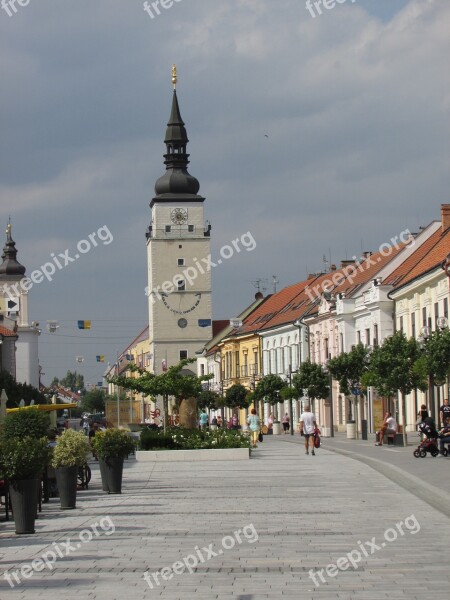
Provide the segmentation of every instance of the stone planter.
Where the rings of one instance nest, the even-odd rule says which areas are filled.
[[[35,522],[37,510],[37,506],[40,481],[39,479],[24,480],[11,481],[9,487],[9,491],[12,507],[16,534],[35,534]]]
[[[103,467],[100,467],[102,476],[103,490],[108,492],[110,494],[121,494],[123,471],[124,457],[116,457],[114,458],[110,458],[103,461]]]
[[[279,422],[275,422],[273,423],[273,427],[272,429],[273,435],[280,435],[281,433],[281,423]]]
[[[137,462],[160,462],[189,461],[201,462],[210,461],[225,461],[248,460],[250,456],[249,448],[229,448],[225,449],[209,449],[187,450],[136,451],[136,458]]]
[[[60,502],[61,509],[76,509],[77,479],[78,469],[77,465],[72,467],[61,467],[55,469],[55,475],[59,492]]]

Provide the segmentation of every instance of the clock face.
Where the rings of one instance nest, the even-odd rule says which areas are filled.
[[[178,224],[183,224],[187,222],[188,216],[187,210],[184,208],[176,208],[171,211],[171,219],[173,223]]]
[[[178,321],[178,325],[180,328],[184,328],[186,327],[188,323],[186,319],[184,318],[180,318]]]
[[[195,310],[200,303],[201,299],[201,293],[199,292],[193,295],[189,294],[174,294],[169,295],[162,292],[160,295],[164,306],[173,313],[177,315],[186,315]],[[183,324],[180,324],[181,318],[178,322],[179,327],[183,328]],[[187,320],[185,326],[187,325]]]

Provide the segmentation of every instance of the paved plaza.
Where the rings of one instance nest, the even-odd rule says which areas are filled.
[[[40,598],[66,600],[86,598],[109,600],[164,598],[168,600],[205,599],[352,599],[359,600],[448,598],[450,586],[450,571],[447,558],[450,535],[450,518],[419,495],[428,488],[430,497],[438,488],[413,472],[424,469],[448,480],[450,459],[413,459],[411,447],[405,449],[375,448],[362,442],[347,442],[343,437],[326,440],[316,456],[306,456],[299,436],[267,436],[249,461],[199,463],[137,463],[133,458],[126,462],[122,496],[102,493],[98,466],[93,462],[93,477],[89,490],[79,492],[77,510],[61,512],[57,498],[44,505],[33,536],[15,536],[13,522],[0,523],[0,600]],[[393,473],[397,468],[407,479],[396,483]],[[379,470],[366,463],[379,460]],[[391,462],[392,473],[381,472]],[[410,471],[395,462],[411,464]]]

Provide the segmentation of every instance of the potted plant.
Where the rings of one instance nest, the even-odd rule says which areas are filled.
[[[103,486],[104,490],[111,494],[120,494],[122,481],[123,469],[123,465],[125,457],[135,450],[135,441],[127,431],[116,429],[109,429],[105,431],[97,432],[92,441],[93,449],[99,460]]]
[[[55,474],[59,492],[61,507],[63,509],[72,509],[76,508],[77,477],[79,468],[85,464],[90,450],[86,437],[83,432],[67,429],[57,438],[56,443],[53,449],[53,454],[51,465],[55,470]]]
[[[28,436],[20,438],[7,438],[3,436],[0,442],[0,469],[3,475],[7,479],[8,483],[15,524],[16,534],[27,534],[34,533],[40,480],[44,469],[48,463],[50,453],[47,438],[37,438]]]

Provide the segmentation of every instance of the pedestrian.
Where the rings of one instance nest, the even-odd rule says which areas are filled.
[[[256,410],[253,408],[250,415],[248,416],[247,421],[251,435],[252,447],[255,448],[257,447],[256,441],[257,442],[260,430],[260,421],[259,417],[256,413]]]
[[[273,413],[270,413],[268,419],[268,432],[269,434],[272,433],[273,428],[274,418]]]
[[[203,409],[201,414],[200,417],[200,428],[203,429],[208,429],[209,419],[205,409]]]
[[[210,426],[212,430],[216,430],[218,426],[218,423],[217,418],[215,415],[211,421],[211,426]]]
[[[450,410],[449,401],[448,399],[444,399],[443,404],[440,408],[440,416],[441,428],[442,426],[443,428],[446,423],[447,418],[450,417]]]
[[[397,433],[397,424],[391,412],[386,412],[385,416],[381,430],[377,432],[377,436],[378,442],[374,445],[378,446],[382,446],[385,433],[386,434],[393,434]]]
[[[306,404],[304,411],[300,417],[300,435],[305,437],[305,453],[309,455],[309,445],[311,445],[312,450],[311,454],[315,456],[314,443],[314,432],[317,427],[315,416],[310,410],[310,406]]]
[[[234,429],[238,429],[239,425],[238,423],[238,419],[236,415],[233,415],[232,420],[232,428]]]
[[[450,444],[450,417],[447,417],[444,427],[439,431],[439,435],[440,439],[439,441],[440,445],[440,455],[444,455],[445,444]]]
[[[284,428],[284,433],[286,434],[289,432],[290,428],[290,418],[287,412],[285,414],[282,420],[283,430]]]
[[[221,416],[219,414],[217,417],[217,426],[218,428],[222,428],[223,424],[223,421]]]

